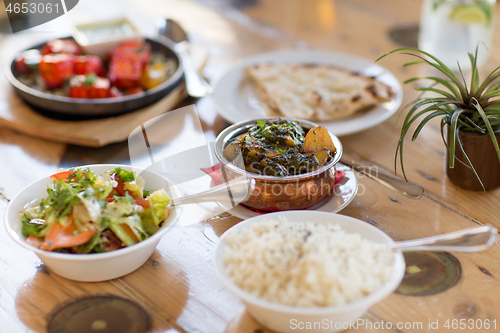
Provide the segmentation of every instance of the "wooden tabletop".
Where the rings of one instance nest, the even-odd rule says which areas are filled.
[[[238,60],[258,53],[280,49],[315,48],[344,52],[374,60],[394,48],[415,44],[421,1],[413,0],[246,0],[197,1],[189,0],[85,0],[65,16],[28,32],[1,38],[0,51],[2,58],[36,41],[53,38],[68,30],[71,23],[126,13],[141,21],[146,29],[153,29],[154,18],[170,17],[179,21],[189,32],[192,42],[208,48],[211,56],[204,73],[209,79],[215,79]],[[151,319],[151,330],[155,332],[267,332],[245,310],[245,306],[218,283],[213,274],[211,260],[217,238],[241,219],[225,214],[214,216],[213,205],[190,205],[175,228],[164,236],[151,258],[138,270],[124,277],[107,282],[83,283],[67,280],[47,270],[35,254],[15,244],[7,235],[4,228],[0,228],[0,332],[46,332],[48,320],[64,305],[81,298],[99,295],[114,295],[129,299],[144,309]],[[397,240],[431,236],[485,223],[500,226],[500,189],[486,193],[466,191],[451,184],[444,174],[444,150],[437,123],[430,123],[415,142],[407,142],[405,149],[405,165],[409,180],[425,187],[425,196],[418,200],[409,199],[358,174],[361,189],[350,205],[341,212],[376,226]],[[403,327],[394,330],[361,328],[355,332],[433,332],[458,331],[444,327],[447,320],[498,320],[497,330],[465,329],[470,332],[499,331],[500,321],[499,275],[500,250],[497,244],[485,252],[468,254],[456,253],[444,256],[450,267],[439,266],[431,253],[415,264],[423,270],[421,279],[413,279],[413,284],[442,284],[440,278],[450,274],[452,286],[432,295],[416,296],[395,293],[370,308],[363,318],[372,323],[404,323]],[[131,163],[127,141],[99,148],[86,148],[44,140],[20,134],[6,127],[0,127],[0,217],[11,198],[33,181],[51,174],[59,168],[94,163]],[[345,157],[363,165],[377,166],[379,172],[394,173],[394,155],[402,119],[396,115],[382,124],[360,133],[341,137]],[[210,98],[206,97],[196,102],[206,140],[211,141],[228,123],[218,116]],[[395,74],[401,82],[424,69],[400,67],[407,60],[402,56],[392,56],[379,63]],[[490,59],[484,70],[496,67],[500,61],[500,31],[496,28]],[[404,104],[415,98],[414,85],[404,86]],[[439,330],[429,330],[429,323],[439,321]],[[186,100],[183,105],[193,104],[195,100]],[[495,13],[498,22],[500,14],[498,7]],[[188,129],[176,129],[180,134]]]

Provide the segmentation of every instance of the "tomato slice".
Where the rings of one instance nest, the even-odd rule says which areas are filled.
[[[119,184],[115,187],[116,192],[121,196],[125,196],[126,192],[127,193],[136,201],[136,203],[146,209],[150,207],[150,203],[149,200],[142,197],[137,196],[133,194],[129,191],[125,189],[124,182],[122,182],[117,176],[116,178],[116,174],[114,174],[110,177],[114,180]]]
[[[56,180],[66,180],[68,179],[70,175],[75,175],[76,173],[76,171],[63,171],[58,173],[57,173],[50,176],[51,179]],[[70,180],[71,180],[76,177],[71,177]],[[86,173],[81,174],[84,176],[85,174]]]
[[[142,197],[132,196],[138,205],[142,206],[144,208],[149,208],[150,206],[150,201],[147,199]]]
[[[85,231],[78,231],[78,230],[73,220],[68,225],[64,226],[59,222],[55,222],[47,234],[44,241],[40,246],[40,249],[50,251],[54,249],[61,248],[67,248],[84,244],[90,240],[96,232],[96,228],[92,225]]]

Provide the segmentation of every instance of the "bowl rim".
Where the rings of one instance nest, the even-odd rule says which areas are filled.
[[[328,132],[336,148],[335,156],[333,158],[330,162],[317,169],[307,172],[307,173],[282,177],[276,176],[263,175],[252,173],[237,167],[233,163],[223,156],[223,149],[226,142],[230,139],[234,138],[236,132],[249,128],[256,124],[258,120],[283,119],[291,121],[297,121],[302,126],[311,129],[321,125],[307,120],[295,118],[273,116],[275,117],[265,117],[243,121],[232,125],[223,130],[217,137],[215,141],[214,154],[221,164],[235,172],[240,174],[244,174],[248,177],[250,177],[265,181],[290,181],[306,179],[320,174],[330,169],[339,162],[343,152],[343,147],[339,138],[330,131],[328,129]]]
[[[383,231],[361,220],[346,215],[317,211],[285,211],[283,212],[275,212],[250,218],[237,224],[225,231],[221,237],[220,237],[213,255],[213,268],[216,278],[222,283],[225,288],[245,302],[271,311],[299,315],[320,315],[342,313],[368,307],[383,299],[395,290],[403,278],[405,273],[405,262],[403,254],[399,251],[394,251],[394,258],[393,271],[390,279],[383,284],[381,288],[370,294],[362,298],[349,303],[332,306],[318,307],[306,307],[286,305],[269,301],[258,297],[244,290],[235,284],[225,273],[220,270],[219,259],[222,255],[226,237],[231,231],[247,229],[251,225],[267,218],[279,215],[302,215],[307,216],[312,221],[311,215],[327,215],[332,218],[330,222],[317,222],[320,223],[335,223],[334,218],[346,219],[353,223],[362,224],[369,229],[380,235],[386,239],[389,244],[395,242]]]
[[[123,256],[141,249],[156,241],[159,241],[164,234],[175,226],[182,212],[182,206],[178,206],[174,208],[175,214],[167,225],[163,226],[156,232],[146,239],[133,245],[113,251],[103,253],[83,254],[60,253],[38,249],[26,243],[24,237],[20,237],[18,233],[12,228],[8,220],[9,213],[18,205],[21,195],[32,187],[41,184],[48,184],[50,181],[50,176],[47,176],[31,183],[18,192],[8,204],[4,214],[4,227],[11,238],[17,243],[27,249],[32,251],[41,256],[70,261],[98,261]],[[110,169],[120,167],[128,170],[141,171],[145,171],[154,175],[162,178],[170,185],[170,189],[174,192],[175,196],[179,196],[181,192],[167,178],[153,171],[128,165],[118,164],[89,164],[91,165],[74,166],[78,169],[99,167]],[[23,208],[27,203],[19,203]]]

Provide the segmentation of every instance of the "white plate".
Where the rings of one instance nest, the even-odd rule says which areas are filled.
[[[338,171],[343,171],[345,174],[344,179],[335,188],[332,194],[321,202],[312,207],[311,207],[306,210],[314,210],[335,213],[340,211],[346,207],[353,199],[357,193],[358,185],[358,181],[354,171],[350,168],[340,163],[336,165]],[[262,215],[243,206],[238,205],[227,212],[239,218],[244,219]]]
[[[397,111],[401,104],[403,96],[402,88],[396,77],[389,71],[370,60],[349,54],[321,51],[281,51],[262,54],[246,59],[224,74],[218,81],[214,88],[213,99],[220,115],[230,122],[235,123],[246,120],[261,118],[267,116],[259,101],[257,93],[253,85],[245,75],[244,70],[246,66],[262,63],[275,63],[279,64],[292,63],[312,63],[332,65],[369,76],[376,76],[378,80],[393,88],[395,95],[391,101],[376,106],[366,111],[345,119],[321,123],[326,128],[338,136],[350,134],[364,130],[379,124],[387,119]]]

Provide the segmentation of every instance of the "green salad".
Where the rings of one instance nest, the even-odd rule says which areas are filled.
[[[44,250],[51,251],[80,254],[106,252],[112,251],[135,244],[149,237],[157,231],[168,216],[170,199],[165,190],[160,189],[150,193],[143,189],[144,181],[133,173],[120,168],[116,168],[98,176],[88,169],[78,169],[61,172],[51,176],[52,182],[48,186],[47,190],[48,196],[42,199],[38,206],[31,207],[21,212],[22,232],[28,244]]]

